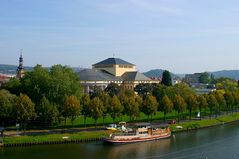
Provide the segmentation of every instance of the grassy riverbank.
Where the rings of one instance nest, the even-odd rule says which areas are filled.
[[[218,118],[205,119],[194,121],[183,122],[181,123],[170,125],[170,128],[172,132],[186,131],[187,130],[203,128],[208,127],[219,125],[225,124],[228,123],[239,120],[239,113],[233,113],[235,114],[230,114],[217,117]],[[177,128],[177,126],[181,126],[183,128]]]
[[[60,141],[69,140],[67,141],[76,140],[85,140],[95,138],[100,138],[109,134],[111,132],[107,131],[91,131],[89,132],[85,132],[71,133],[57,134],[39,135],[32,135],[18,136],[4,137],[3,142],[4,140],[4,144],[10,144],[27,143],[40,143],[47,142]]]
[[[30,143],[40,143],[57,141],[61,141],[68,140],[66,141],[77,140],[84,140],[96,138],[101,138],[102,136],[106,136],[110,134],[111,132],[106,130],[102,130],[100,131],[85,131],[74,133],[53,134],[41,135],[32,135],[18,136],[4,137],[3,142],[4,140],[4,144],[9,144]],[[196,129],[218,125],[220,125],[228,123],[239,120],[239,113],[233,113],[235,114],[230,114],[217,117],[218,118],[204,119],[195,121],[181,122],[183,123],[174,124],[170,125],[171,131],[173,132],[188,131],[186,130]],[[179,129],[175,127],[180,126],[183,128]]]

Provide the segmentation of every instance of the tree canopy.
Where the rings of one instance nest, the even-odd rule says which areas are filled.
[[[172,79],[171,75],[169,71],[165,70],[162,75],[162,84],[168,86],[172,86]]]

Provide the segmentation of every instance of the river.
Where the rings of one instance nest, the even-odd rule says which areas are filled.
[[[49,145],[27,147],[7,148],[0,148],[0,159],[206,159],[239,159],[239,123],[234,124],[219,126],[195,131],[176,133],[171,138],[155,141],[131,144],[126,145],[112,146],[103,145],[102,142],[93,143],[75,144]]]

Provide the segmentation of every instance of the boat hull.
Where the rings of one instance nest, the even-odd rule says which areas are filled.
[[[169,138],[171,135],[171,133],[167,133],[169,134],[162,135],[158,135],[146,137],[144,137],[136,139],[126,139],[116,140],[109,138],[103,138],[104,143],[107,144],[113,145],[126,144],[132,143],[143,142],[149,141],[158,140],[166,138]]]

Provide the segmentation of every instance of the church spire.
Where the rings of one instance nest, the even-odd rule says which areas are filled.
[[[17,73],[16,77],[18,78],[22,78],[24,76],[25,70],[24,72],[23,61],[22,50],[21,48],[19,60],[19,65],[17,69]]]

